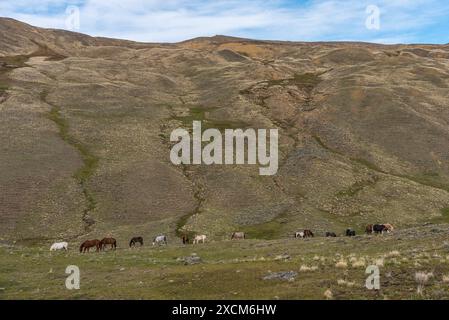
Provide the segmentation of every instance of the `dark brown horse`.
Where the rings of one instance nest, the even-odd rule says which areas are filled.
[[[374,225],[370,224],[366,226],[365,231],[366,234],[372,234],[373,232],[373,226]]]
[[[314,237],[314,235],[312,231],[310,230],[304,230],[304,238],[313,237]]]
[[[80,253],[85,253],[86,251],[89,252],[90,248],[95,247],[96,247],[96,252],[98,252],[101,248],[101,244],[100,240],[96,239],[92,240],[87,240],[81,244],[80,249]]]
[[[132,238],[129,245],[131,247],[133,247],[137,244],[135,243],[140,243],[141,246],[143,246],[143,238],[141,237],[136,237]]]
[[[188,244],[189,243],[189,239],[187,235],[183,235],[182,237],[182,241],[184,245]]]
[[[107,244],[111,246],[111,249],[116,249],[117,245],[116,239],[112,238],[105,238],[101,240],[100,245],[100,250],[104,250]]]

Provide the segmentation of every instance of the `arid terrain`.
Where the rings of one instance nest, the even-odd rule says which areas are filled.
[[[210,242],[198,254],[213,254],[211,268],[221,269],[221,259],[242,259],[255,255],[280,254],[287,250],[299,264],[301,250],[320,257],[320,245],[332,264],[340,240],[348,262],[353,249],[385,255],[397,245],[403,255],[418,245],[419,237],[402,246],[397,234],[382,238],[362,237],[358,240],[329,239],[331,249],[319,238],[299,244],[289,239],[296,230],[311,229],[321,238],[327,230],[341,235],[350,226],[360,235],[368,223],[392,223],[396,229],[414,237],[423,229],[435,226],[439,231],[434,239],[428,234],[422,251],[437,255],[439,270],[448,266],[446,259],[449,234],[449,159],[449,45],[382,45],[362,43],[315,43],[258,41],[222,36],[199,38],[172,44],[151,44],[94,37],[65,31],[37,28],[8,18],[0,18],[0,225],[1,259],[10,263],[0,279],[0,287],[9,288],[15,256],[25,266],[35,262],[35,254],[51,258],[47,246],[55,241],[68,241],[73,251],[58,258],[61,265],[80,254],[74,251],[82,240],[113,235],[124,248],[132,236],[140,235],[149,240],[157,234],[167,234],[170,240],[166,258],[158,250],[141,249],[165,268],[179,255],[180,234],[205,234]],[[279,128],[279,172],[273,176],[259,176],[258,166],[244,165],[209,166],[201,165],[174,166],[170,161],[170,133],[177,127],[191,128],[193,120],[200,120],[208,128]],[[226,251],[232,231],[245,231],[249,241],[231,246],[237,250],[220,259],[219,252]],[[321,288],[316,294],[279,296],[285,298],[323,297]],[[368,239],[385,246],[368,248],[361,244]],[[154,295],[144,293],[142,297],[170,297],[169,291]],[[269,295],[253,293],[250,297],[274,298],[270,288]],[[140,255],[130,251],[119,259],[130,259]],[[412,281],[415,265],[410,260],[408,265]],[[20,293],[8,293],[6,288],[6,297],[20,297]],[[86,265],[99,262],[84,257]],[[342,298],[363,296],[340,293]],[[180,280],[186,269],[176,270]],[[233,297],[216,293],[207,297]],[[273,245],[273,251],[256,248]],[[326,280],[317,277],[313,285]],[[30,250],[25,257],[19,250]],[[260,269],[265,262],[254,262]],[[97,259],[116,259],[102,255]],[[414,298],[406,294],[397,297]]]

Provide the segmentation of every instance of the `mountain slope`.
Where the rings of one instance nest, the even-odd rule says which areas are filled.
[[[364,223],[388,221],[401,227],[448,220],[449,202],[449,95],[449,46],[424,45],[392,46],[357,43],[303,43],[248,40],[221,36],[195,39],[176,44],[143,44],[119,40],[95,38],[70,32],[37,28],[3,17],[0,21],[0,115],[1,126],[0,181],[3,191],[0,195],[0,227],[5,239],[28,239],[65,238],[110,233],[124,237],[137,234],[200,232],[217,239],[227,238],[230,232],[240,229],[247,231],[250,237],[273,238],[284,237],[299,228],[309,228],[321,232],[352,227],[362,230]],[[280,169],[275,177],[262,177],[255,166],[173,166],[169,159],[171,130],[180,126],[190,128],[194,119],[214,128],[280,128]]]

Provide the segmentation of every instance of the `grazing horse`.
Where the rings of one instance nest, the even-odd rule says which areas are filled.
[[[326,232],[325,236],[328,237],[337,237],[337,235],[333,232]]]
[[[304,238],[313,237],[314,237],[314,235],[312,231],[310,230],[304,230]]]
[[[80,249],[80,253],[85,253],[86,251],[89,252],[90,248],[95,247],[96,247],[96,252],[98,252],[100,250],[101,244],[100,240],[96,239],[92,240],[87,240],[81,244]]]
[[[373,232],[373,226],[374,225],[370,224],[366,226],[365,231],[366,234],[372,234]]]
[[[193,240],[193,244],[197,244],[201,242],[200,241],[204,244],[206,239],[206,235],[196,235]]]
[[[347,235],[345,236],[352,237],[356,235],[356,232],[355,231],[351,229],[347,229],[345,234]]]
[[[391,232],[393,232],[394,228],[393,225],[386,223],[388,224],[383,224],[385,228],[386,228],[388,233]]]
[[[305,236],[304,232],[300,231],[301,232],[295,232],[294,237],[297,238],[304,238]]]
[[[133,247],[137,244],[135,243],[140,243],[140,246],[143,246],[143,238],[141,237],[136,237],[132,238],[129,245],[131,247]]]
[[[244,232],[234,232],[231,237],[231,240],[236,239],[246,239],[246,236]]]
[[[189,239],[187,235],[183,235],[182,237],[182,241],[184,245],[188,244],[189,243]]]
[[[162,244],[167,245],[167,237],[165,235],[162,235],[155,237],[153,241],[153,246],[157,244],[160,245]]]
[[[101,240],[100,245],[100,250],[104,250],[108,244],[111,246],[110,249],[114,249],[115,250],[117,246],[117,242],[116,239],[112,238],[105,238]]]
[[[383,234],[383,232],[387,232],[388,230],[385,226],[385,225],[384,225],[377,224],[373,225],[373,231],[377,234]]]
[[[67,251],[68,249],[68,243],[66,242],[61,242],[57,243],[53,243],[51,247],[50,246],[50,251],[54,251],[61,250],[63,249]]]

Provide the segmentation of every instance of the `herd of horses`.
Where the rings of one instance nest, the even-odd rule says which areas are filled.
[[[89,252],[90,248],[95,248],[97,252],[105,250],[109,246],[110,250],[115,250],[117,247],[117,240],[111,237],[107,237],[100,240],[96,239],[92,240],[86,240],[81,244],[79,249],[80,253]],[[370,224],[366,226],[365,231],[366,234],[383,234],[384,232],[389,233],[393,231],[394,229],[393,225],[386,223],[388,224]],[[307,229],[302,231],[298,231],[294,233],[294,238],[313,238],[314,234],[311,230]],[[168,245],[167,235],[159,235],[154,238],[152,242],[153,246],[158,245]],[[51,244],[50,251],[63,250],[68,250],[68,242],[59,242]],[[130,248],[135,247],[138,243],[141,247],[144,244],[143,237],[139,236],[131,239],[129,243]],[[195,235],[191,243],[194,244],[205,243],[207,238],[206,235]],[[243,232],[234,232],[231,236],[231,240],[246,239],[246,234]],[[346,229],[345,236],[352,237],[356,235],[355,229]],[[190,243],[190,238],[186,234],[182,236],[182,243],[185,245]],[[337,237],[336,233],[327,231],[324,237]]]
[[[385,224],[370,224],[365,227],[365,233],[368,234],[380,234],[393,232],[394,228],[392,224],[387,223]],[[300,231],[295,232],[294,237],[297,238],[307,238],[314,237],[314,235],[312,231],[307,229],[306,230]],[[355,230],[349,228],[345,230],[345,235],[349,237],[357,236]],[[329,232],[329,231],[325,233],[325,237],[337,237],[336,233],[334,232]]]

